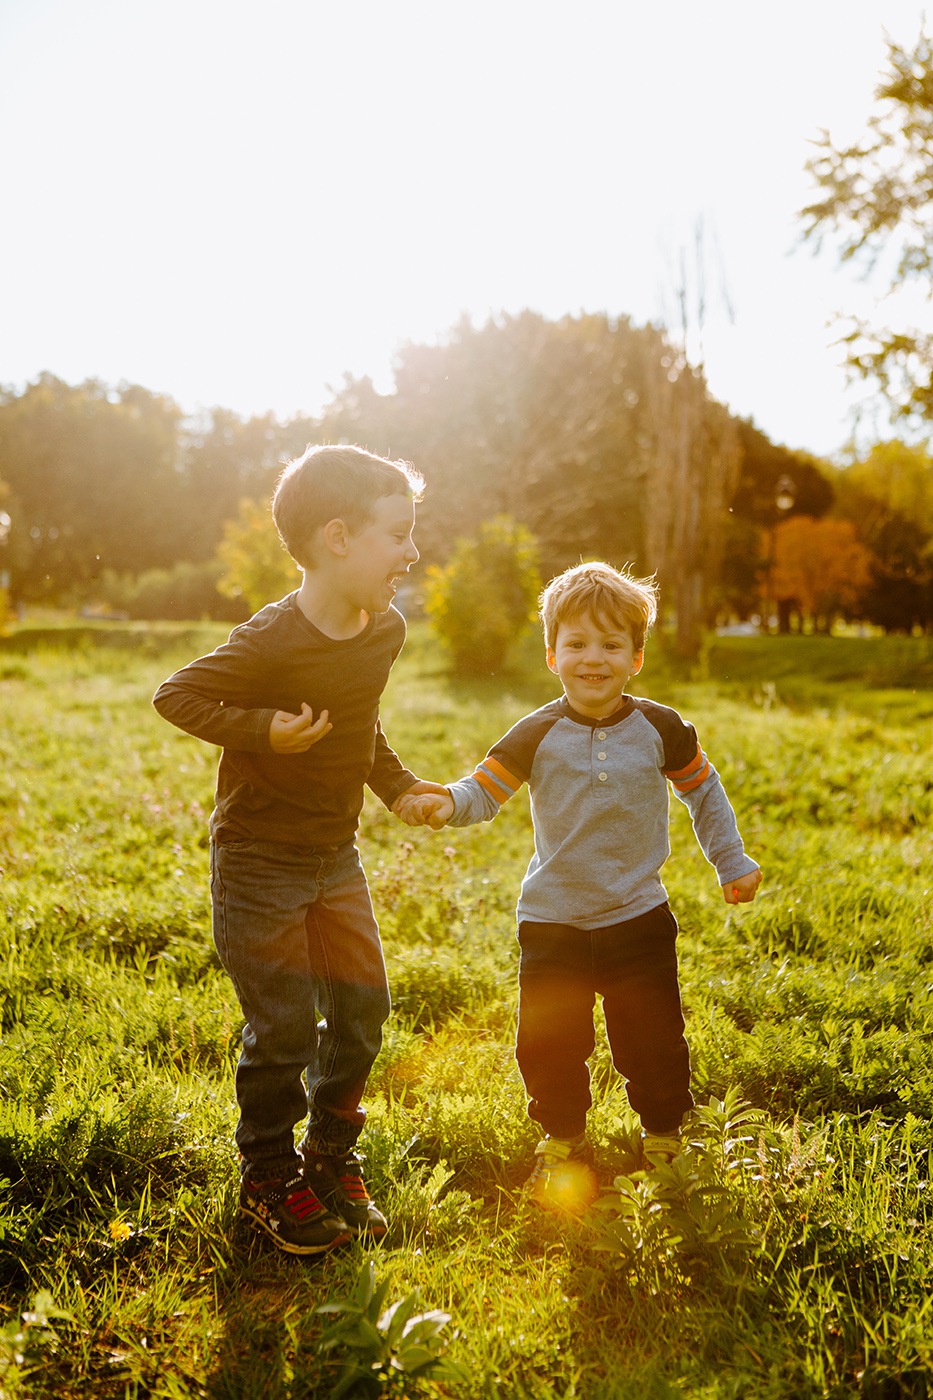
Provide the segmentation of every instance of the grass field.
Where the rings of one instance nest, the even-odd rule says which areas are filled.
[[[237,1225],[233,1077],[241,1022],[209,940],[206,831],[216,752],[164,725],[148,705],[159,679],[224,633],[203,627],[8,639],[0,648],[0,1263],[0,1397],[303,1397],[331,1395],[340,1376],[361,1378],[351,1395],[667,1400],[671,1397],[921,1397],[933,1392],[933,1253],[929,1188],[933,1132],[933,741],[930,643],[875,639],[723,639],[710,649],[701,681],[682,681],[651,651],[637,687],[693,719],[723,778],[766,880],[755,906],[728,910],[676,801],[667,883],[680,924],[682,977],[699,1110],[678,1169],[649,1178],[630,1177],[634,1123],[601,1038],[593,1062],[597,1102],[590,1123],[604,1180],[617,1184],[584,1220],[540,1216],[517,1195],[537,1141],[512,1058],[516,993],[513,903],[531,843],[524,795],[490,826],[435,835],[402,827],[373,800],[365,809],[360,839],[384,936],[395,1008],[368,1093],[367,1178],[393,1223],[386,1243],[307,1265],[272,1253]],[[513,675],[469,686],[445,677],[426,633],[416,626],[383,704],[385,729],[405,761],[425,778],[459,777],[520,714],[555,694],[535,647]],[[442,1351],[448,1374],[423,1367]],[[393,1324],[379,1316],[400,1300]],[[404,1334],[410,1313],[428,1315]]]

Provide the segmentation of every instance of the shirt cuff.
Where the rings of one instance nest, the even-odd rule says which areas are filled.
[[[717,863],[716,867],[720,885],[724,885],[760,869],[759,865],[742,851],[724,857]]]

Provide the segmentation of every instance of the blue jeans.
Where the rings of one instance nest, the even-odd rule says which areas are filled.
[[[275,843],[238,841],[211,845],[211,881],[214,941],[222,963],[233,982],[246,1023],[235,1077],[240,1114],[235,1140],[253,1178],[268,1179],[290,1175],[298,1164],[293,1127],[307,1115],[306,1144],[312,1150],[333,1155],[346,1152],[354,1146],[366,1118],[360,1099],[381,1044],[382,1028],[390,1009],[386,970],[376,921],[358,852],[352,841],[333,848],[294,847]]]
[[[596,995],[602,995],[607,1034],[614,1066],[625,1079],[628,1098],[647,1132],[663,1134],[677,1129],[693,1102],[690,1090],[690,1064],[678,984],[676,949],[677,923],[667,903],[631,920],[591,931],[568,925],[520,922],[520,998],[516,1057],[530,1099],[528,1113],[550,1135],[571,1139],[584,1131],[591,1102],[588,1059],[595,1049],[594,1006]]]

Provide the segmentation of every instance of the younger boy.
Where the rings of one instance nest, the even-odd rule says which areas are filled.
[[[651,1167],[679,1152],[681,1121],[693,1103],[677,975],[676,925],[658,872],[670,854],[667,781],[689,809],[700,845],[715,868],[727,903],[752,901],[762,876],[757,865],[745,855],[732,810],[716,773],[698,744],[695,730],[670,708],[623,693],[628,680],[642,669],[646,631],[656,615],[656,586],[599,562],[571,568],[550,582],[540,599],[548,667],[559,676],[565,695],[520,720],[491,750],[472,776],[450,785],[446,795],[410,797],[398,812],[409,824],[465,825],[492,818],[524,781],[530,786],[535,848],[519,896],[520,992],[517,1059],[530,1100],[529,1113],[545,1130],[529,1186],[541,1205],[561,1204],[563,1185],[575,1170],[592,1184],[584,1125],[591,1101],[587,1060],[594,1050],[594,996],[601,994],[613,1064],[627,1081],[628,1099],[641,1118],[644,1161]]]
[[[161,715],[187,732],[222,747],[211,831],[211,884],[214,938],[220,959],[234,984],[246,1022],[235,1081],[240,1113],[236,1134],[242,1165],[240,1210],[282,1250],[301,1255],[321,1253],[357,1234],[382,1235],[387,1223],[368,1196],[354,1149],[366,1115],[359,1101],[379,1047],[390,1003],[379,933],[354,839],[366,784],[391,808],[402,795],[446,791],[416,780],[389,746],[377,718],[380,697],[405,637],[404,619],[391,605],[398,582],[419,557],[411,536],[423,479],[408,463],[387,461],[355,447],[314,447],[284,470],[274,495],[273,513],[281,538],[304,573],[300,588],[235,629],[226,644],[175,673],[158,689],[153,702]],[[308,1115],[300,1155],[294,1144],[294,1125]]]

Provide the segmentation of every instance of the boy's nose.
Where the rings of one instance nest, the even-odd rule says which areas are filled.
[[[409,537],[406,550],[406,557],[412,565],[419,560],[420,554],[413,541]]]

